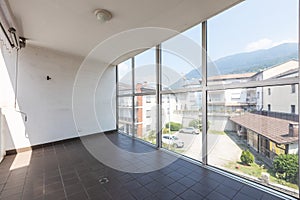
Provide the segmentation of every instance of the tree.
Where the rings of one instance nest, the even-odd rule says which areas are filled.
[[[243,150],[240,158],[243,164],[248,165],[249,165],[254,162],[254,155],[248,150],[244,150],[244,152]]]
[[[274,158],[273,162],[273,166],[275,174],[278,178],[283,179],[289,182],[296,183],[298,182],[298,172],[299,174],[298,167],[298,155],[294,154],[282,154]]]

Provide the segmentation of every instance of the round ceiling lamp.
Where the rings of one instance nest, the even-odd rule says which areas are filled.
[[[96,9],[94,12],[95,15],[97,19],[100,23],[104,23],[108,21],[112,18],[112,14],[107,10],[103,9]]]

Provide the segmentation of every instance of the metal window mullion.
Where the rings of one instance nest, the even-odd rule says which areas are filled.
[[[200,87],[190,88],[177,89],[171,90],[165,90],[161,91],[161,94],[175,94],[180,93],[195,92],[202,92],[202,86],[198,86]]]
[[[132,94],[120,94],[122,95],[118,95],[118,97],[131,97],[135,95]]]
[[[132,75],[132,127],[131,131],[132,133],[132,137],[135,137],[135,60],[133,56],[131,59],[131,67],[132,71],[131,69]]]
[[[161,148],[162,146],[162,113],[161,98],[161,94],[162,86],[161,88],[162,83],[161,74],[161,66],[162,62],[161,57],[161,45],[157,45],[156,48],[156,92],[157,110],[157,118],[156,133],[157,131],[156,144],[157,148]]]
[[[135,93],[134,96],[143,96],[152,95],[156,95],[156,90],[155,92],[151,92],[139,93]]]
[[[253,81],[241,83],[220,84],[216,85],[208,85],[207,88],[208,91],[219,90],[233,89],[248,88],[266,87],[271,86],[278,86],[287,85],[298,84],[299,80],[300,79],[296,78],[292,77],[294,78],[275,79],[266,80],[258,81]]]
[[[118,71],[118,65],[116,65],[116,97],[115,95],[116,101],[116,129],[118,132],[119,128],[119,82],[118,78],[119,80],[118,76],[119,78]]]
[[[202,61],[202,160],[203,164],[207,165],[207,21],[204,21],[202,24],[202,53],[201,57]]]

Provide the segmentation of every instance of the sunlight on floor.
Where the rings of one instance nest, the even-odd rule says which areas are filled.
[[[10,171],[13,170],[24,167],[28,166],[30,163],[32,153],[31,149],[30,151],[22,152],[17,154],[10,168]]]

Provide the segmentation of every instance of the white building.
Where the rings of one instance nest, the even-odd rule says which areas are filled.
[[[298,152],[298,87],[296,83],[291,85],[284,85],[268,87],[260,87],[256,88],[256,96],[257,100],[256,111],[253,113],[248,113],[238,116],[234,116],[230,118],[237,125],[236,128],[238,135],[244,137],[249,145],[256,151],[268,158],[272,160],[276,155],[283,154],[292,154]],[[276,66],[275,66],[259,72],[253,76],[253,80],[259,81],[278,80],[288,78],[298,78],[298,61],[292,60]]]
[[[240,112],[244,110],[251,110],[256,103],[255,90],[253,89],[228,89],[224,90],[220,90],[208,93],[208,103],[209,107],[208,108],[209,112],[229,113],[234,112]],[[242,74],[232,74],[224,75],[209,77],[208,80],[208,85],[231,84],[235,84],[244,83],[250,81],[252,77],[255,73],[246,73]]]
[[[298,85],[288,85],[284,86],[268,87],[261,88],[263,87],[258,87],[256,92],[257,100],[257,110],[264,110],[268,111],[277,112],[297,114],[298,102],[297,100],[298,96]],[[292,60],[282,64],[269,68],[260,72],[253,76],[253,79],[258,81],[263,80],[281,79],[294,77],[298,77],[298,61]]]

